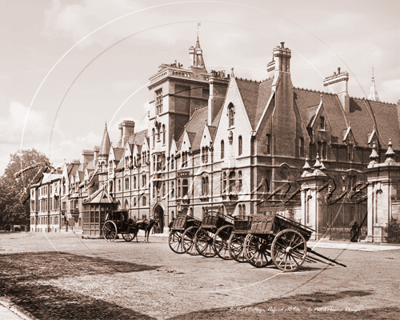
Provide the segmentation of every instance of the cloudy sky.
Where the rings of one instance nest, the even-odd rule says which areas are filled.
[[[197,24],[201,21],[200,40],[208,70],[234,70],[236,76],[256,80],[267,79],[266,64],[271,61],[273,48],[282,41],[292,50],[291,69],[293,86],[323,91],[322,79],[330,75],[340,67],[350,73],[349,94],[355,97],[368,96],[373,65],[380,100],[395,104],[400,98],[400,0],[369,1],[345,0],[327,1],[297,0],[285,1],[251,1],[247,0],[219,1],[53,0],[15,0],[0,2],[0,67],[0,175],[9,161],[9,155],[21,148],[26,149],[35,148],[45,153],[54,164],[81,158],[82,149],[90,149],[100,144],[105,123],[108,124],[112,142],[118,141],[118,124],[124,119],[135,120],[137,129],[145,128],[149,96],[146,85],[150,76],[156,73],[161,63],[172,63],[176,60],[188,67],[188,48],[196,42]]]

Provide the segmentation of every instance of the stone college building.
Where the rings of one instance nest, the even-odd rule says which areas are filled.
[[[348,86],[349,74],[339,69],[323,81],[324,92],[294,87],[291,78],[291,51],[283,42],[272,50],[272,61],[267,66],[270,77],[263,81],[242,79],[222,71],[208,71],[198,39],[196,45],[189,48],[190,67],[185,68],[179,63],[161,64],[157,73],[150,77],[149,91],[151,108],[148,114],[149,126],[145,131],[136,131],[134,121],[123,121],[119,126],[121,133],[118,143],[111,143],[106,125],[100,146],[83,152],[83,161],[73,161],[44,176],[41,182],[31,187],[31,231],[55,231],[82,228],[84,234],[95,237],[100,235],[106,211],[118,209],[127,209],[131,218],[158,217],[161,224],[154,232],[168,232],[167,226],[173,217],[182,213],[201,218],[205,212],[212,210],[229,215],[249,215],[272,212],[279,212],[315,229],[317,238],[328,230],[330,239],[346,239],[350,223],[355,220],[364,226],[364,238],[380,242],[388,219],[399,217],[400,197],[397,192],[400,185],[400,165],[396,162],[400,154],[399,105],[380,102],[373,78],[369,99],[349,97]]]

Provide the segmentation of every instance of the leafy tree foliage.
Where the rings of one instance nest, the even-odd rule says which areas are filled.
[[[45,154],[41,153],[34,149],[28,150],[20,150],[10,156],[10,160],[5,170],[4,174],[0,179],[0,226],[3,226],[7,224],[27,224],[29,221],[29,202],[24,203],[29,195],[29,188],[30,184],[35,183],[39,180],[42,175],[42,173],[49,161]],[[16,177],[15,174],[35,164],[42,164],[25,171]]]

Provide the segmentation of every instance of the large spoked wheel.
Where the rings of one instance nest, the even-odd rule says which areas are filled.
[[[307,258],[307,244],[304,237],[301,233],[296,230],[292,229],[285,229],[278,233],[272,243],[271,255],[274,263],[279,269],[285,272],[292,272],[298,270]]]
[[[126,233],[122,234],[123,239],[128,242],[131,242],[137,235],[138,230],[133,230],[132,233]]]
[[[106,221],[104,225],[102,230],[103,232],[103,237],[108,241],[113,241],[116,239],[117,235],[117,228],[116,224],[112,221]]]
[[[185,253],[185,250],[183,246],[182,237],[182,232],[176,230],[172,230],[169,235],[169,246],[173,252],[178,253],[176,254],[181,254]]]
[[[243,235],[232,233],[228,241],[229,247],[229,253],[231,258],[240,263],[247,262],[247,259],[245,255],[244,244],[245,239],[246,235]]]
[[[213,257],[216,255],[216,251],[214,250],[213,241],[213,233],[201,227],[197,230],[195,237],[195,245],[198,252],[203,256],[208,258]]]
[[[191,255],[198,255],[198,252],[194,243],[195,234],[199,228],[200,227],[192,226],[185,230],[182,236],[182,239],[184,251],[185,252]]]
[[[267,265],[271,263],[271,247],[272,237],[267,234],[267,240],[255,235],[249,234],[245,237],[244,245],[244,249],[246,258],[249,263],[254,266],[258,268],[266,267]]]
[[[234,227],[230,225],[226,225],[219,228],[214,237],[213,242],[214,251],[218,254],[219,257],[225,260],[227,260],[231,259],[230,255],[229,254],[229,243],[228,241]]]

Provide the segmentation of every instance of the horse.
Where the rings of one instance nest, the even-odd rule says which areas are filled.
[[[141,220],[136,222],[137,229],[139,230],[143,230],[145,231],[145,235],[144,242],[149,242],[149,236],[150,232],[154,225],[159,225],[159,220],[157,219],[150,218],[150,220]],[[138,241],[137,232],[135,238],[136,236],[137,243]]]

